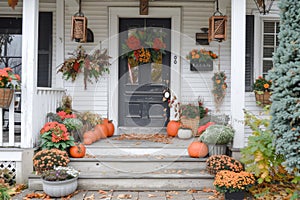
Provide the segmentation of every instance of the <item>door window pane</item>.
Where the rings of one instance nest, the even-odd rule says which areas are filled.
[[[156,63],[152,63],[151,66],[151,79],[152,83],[162,83],[162,70],[163,72],[162,67],[163,69],[162,60],[162,55],[161,52],[159,58]]]

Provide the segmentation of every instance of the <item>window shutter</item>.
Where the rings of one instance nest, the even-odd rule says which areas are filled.
[[[39,15],[39,28],[38,49],[38,69],[37,86],[40,87],[51,87],[52,71],[52,12],[40,12]]]
[[[246,18],[246,46],[245,71],[245,88],[246,92],[248,92],[252,91],[253,81],[254,62],[254,16],[252,15],[247,15]]]

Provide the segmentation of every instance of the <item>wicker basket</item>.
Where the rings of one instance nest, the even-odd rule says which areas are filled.
[[[199,117],[195,117],[197,118],[183,118],[182,117],[181,122],[184,128],[189,128],[191,129],[194,136],[199,136],[198,133],[199,121]]]
[[[11,103],[14,92],[15,91],[9,88],[0,88],[0,108],[9,108],[9,107]]]
[[[270,92],[265,92],[262,94],[258,94],[256,91],[255,94],[256,101],[260,103],[260,105],[264,106],[266,105],[270,105],[271,103],[270,99],[271,95]]]

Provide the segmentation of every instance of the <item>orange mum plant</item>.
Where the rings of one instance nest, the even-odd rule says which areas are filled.
[[[15,74],[13,73],[11,68],[7,67],[6,68],[0,69],[0,88],[5,88],[18,89],[18,88],[20,85],[20,76],[17,74]]]
[[[236,172],[240,172],[244,170],[244,168],[242,164],[239,161],[232,158],[226,155],[213,155],[208,158],[206,162],[206,167],[208,171],[212,174],[216,174],[218,172],[222,170],[228,170]]]
[[[216,188],[216,190],[222,193],[224,193],[229,192],[229,193],[241,191],[246,191],[254,185],[256,181],[253,175],[253,174],[244,171],[240,172],[235,172],[227,170],[222,170],[217,173],[215,177],[214,183],[213,183]]]
[[[53,149],[47,150],[49,149],[46,149],[39,151],[34,155],[33,160],[33,165],[36,172],[40,173],[44,171],[49,170],[54,168],[54,166],[67,166],[67,165],[70,161],[68,155],[66,151],[62,151],[58,149]]]

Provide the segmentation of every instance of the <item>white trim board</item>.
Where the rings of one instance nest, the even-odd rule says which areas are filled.
[[[118,65],[118,44],[119,40],[118,36],[119,30],[119,18],[171,18],[171,29],[172,27],[171,36],[171,78],[170,89],[175,93],[178,98],[180,98],[180,79],[180,57],[181,31],[181,7],[151,7],[148,15],[139,15],[139,7],[109,7],[109,54],[112,58],[112,62],[109,79],[109,98],[108,117],[113,121],[117,128],[118,126],[118,74],[119,70]],[[172,111],[171,109],[171,116],[173,116]]]

